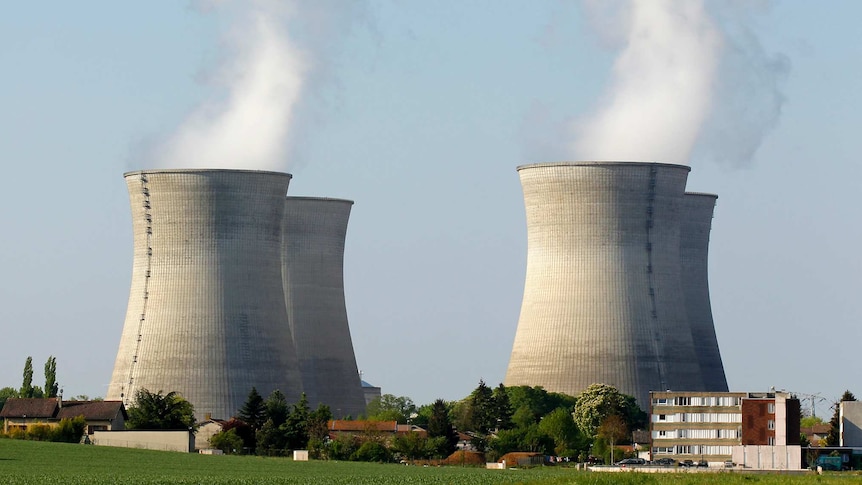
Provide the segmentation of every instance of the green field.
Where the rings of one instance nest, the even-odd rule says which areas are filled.
[[[324,461],[296,462],[283,458],[268,458],[248,456],[216,456],[52,443],[0,439],[0,484],[108,484],[112,483],[145,484],[351,484],[408,484],[427,485],[450,484],[642,484],[801,484],[805,483],[842,484],[859,483],[862,479],[859,475],[835,474],[821,476],[798,476],[723,474],[620,474],[580,472],[572,468],[553,467],[513,470],[487,470],[480,468],[442,467],[424,467]]]

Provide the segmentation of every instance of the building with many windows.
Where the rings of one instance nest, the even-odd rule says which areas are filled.
[[[689,460],[694,463],[722,464],[732,461],[738,465],[753,468],[798,468],[800,451],[799,444],[800,403],[794,396],[785,392],[752,393],[738,392],[666,392],[650,392],[650,427],[652,459],[670,458],[683,462]]]

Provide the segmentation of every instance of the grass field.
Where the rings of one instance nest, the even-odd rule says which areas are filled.
[[[215,456],[54,443],[48,443],[0,439],[0,484],[208,484],[334,484],[338,485],[391,484],[441,485],[446,484],[528,484],[551,485],[574,484],[671,484],[675,485],[700,484],[846,484],[862,482],[860,475],[836,474],[817,476],[799,476],[724,474],[665,474],[659,475],[579,472],[572,468],[548,467],[514,470],[487,470],[479,468],[444,467],[423,467],[323,461],[297,462],[283,458],[268,458],[248,456]]]

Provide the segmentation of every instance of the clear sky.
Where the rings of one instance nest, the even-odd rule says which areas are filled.
[[[207,156],[226,154],[225,167],[278,169],[293,173],[290,194],[354,199],[346,246],[345,291],[356,357],[365,380],[420,403],[465,397],[481,378],[493,386],[503,380],[519,315],[526,261],[526,233],[523,203],[516,165],[571,159],[583,151],[571,128],[604,105],[613,86],[626,86],[617,75],[628,43],[625,29],[580,3],[553,0],[308,2],[290,11],[267,4],[175,1],[95,2],[16,2],[5,5],[0,20],[0,222],[0,386],[20,386],[24,359],[33,355],[37,384],[42,384],[42,365],[50,354],[57,357],[58,378],[67,395],[104,396],[115,358],[127,302],[132,262],[131,222],[123,171],[166,165],[193,166],[183,140],[193,136],[222,143]],[[707,49],[688,53],[696,60],[719,58],[704,31],[728,36],[723,53],[738,51],[734,62],[702,65],[728,97],[709,94],[714,117],[682,160],[659,159],[645,148],[643,160],[691,163],[688,190],[718,193],[710,251],[710,285],[716,329],[731,390],[754,391],[775,387],[834,400],[846,389],[862,394],[857,357],[862,339],[860,194],[862,133],[862,3],[853,0],[749,2],[708,2],[704,21],[689,40],[673,36],[656,40]],[[234,139],[195,125],[202,113],[233,105],[232,85],[269,92],[241,75],[271,61],[281,66],[262,77],[300,83],[281,99],[290,109],[272,117],[272,130]],[[700,118],[649,116],[649,124],[671,121],[661,132],[684,136]],[[689,106],[704,98],[668,89],[658,73],[669,107]],[[642,128],[620,126],[611,139],[630,149]],[[255,41],[277,46],[256,58]],[[817,402],[818,415],[828,414],[828,403]],[[674,23],[660,32],[686,32]],[[636,89],[633,98],[657,99]]]

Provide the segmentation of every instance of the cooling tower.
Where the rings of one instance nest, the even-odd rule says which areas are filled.
[[[576,395],[592,383],[606,383],[636,398],[642,408],[647,408],[649,390],[662,389],[703,390],[703,383],[688,324],[681,282],[680,244],[680,212],[689,166],[652,163],[596,162],[528,164],[518,168],[525,199],[528,240],[527,270],[522,306],[505,385],[541,386],[550,391]]]
[[[727,392],[728,387],[719,350],[711,309],[708,281],[708,249],[712,218],[717,196],[712,194],[686,193],[683,200],[681,219],[680,252],[682,267],[682,283],[695,352],[699,361],[704,383],[704,390]]]
[[[303,387],[312,408],[322,403],[328,405],[335,417],[353,416],[357,417],[365,413],[365,401],[354,353],[347,317],[343,280],[343,264],[346,233],[352,201],[324,198],[288,197],[285,202],[283,229],[283,258],[284,298],[287,307],[289,324],[295,344],[303,381]]]
[[[284,199],[291,176],[283,173],[233,170],[154,170],[125,173],[131,203],[134,239],[134,257],[130,297],[118,354],[107,397],[130,402],[139,388],[163,392],[177,391],[194,405],[197,417],[228,418],[235,415],[253,386],[264,396],[279,388],[291,402],[300,398],[301,380],[291,335],[287,326],[280,262]]]

